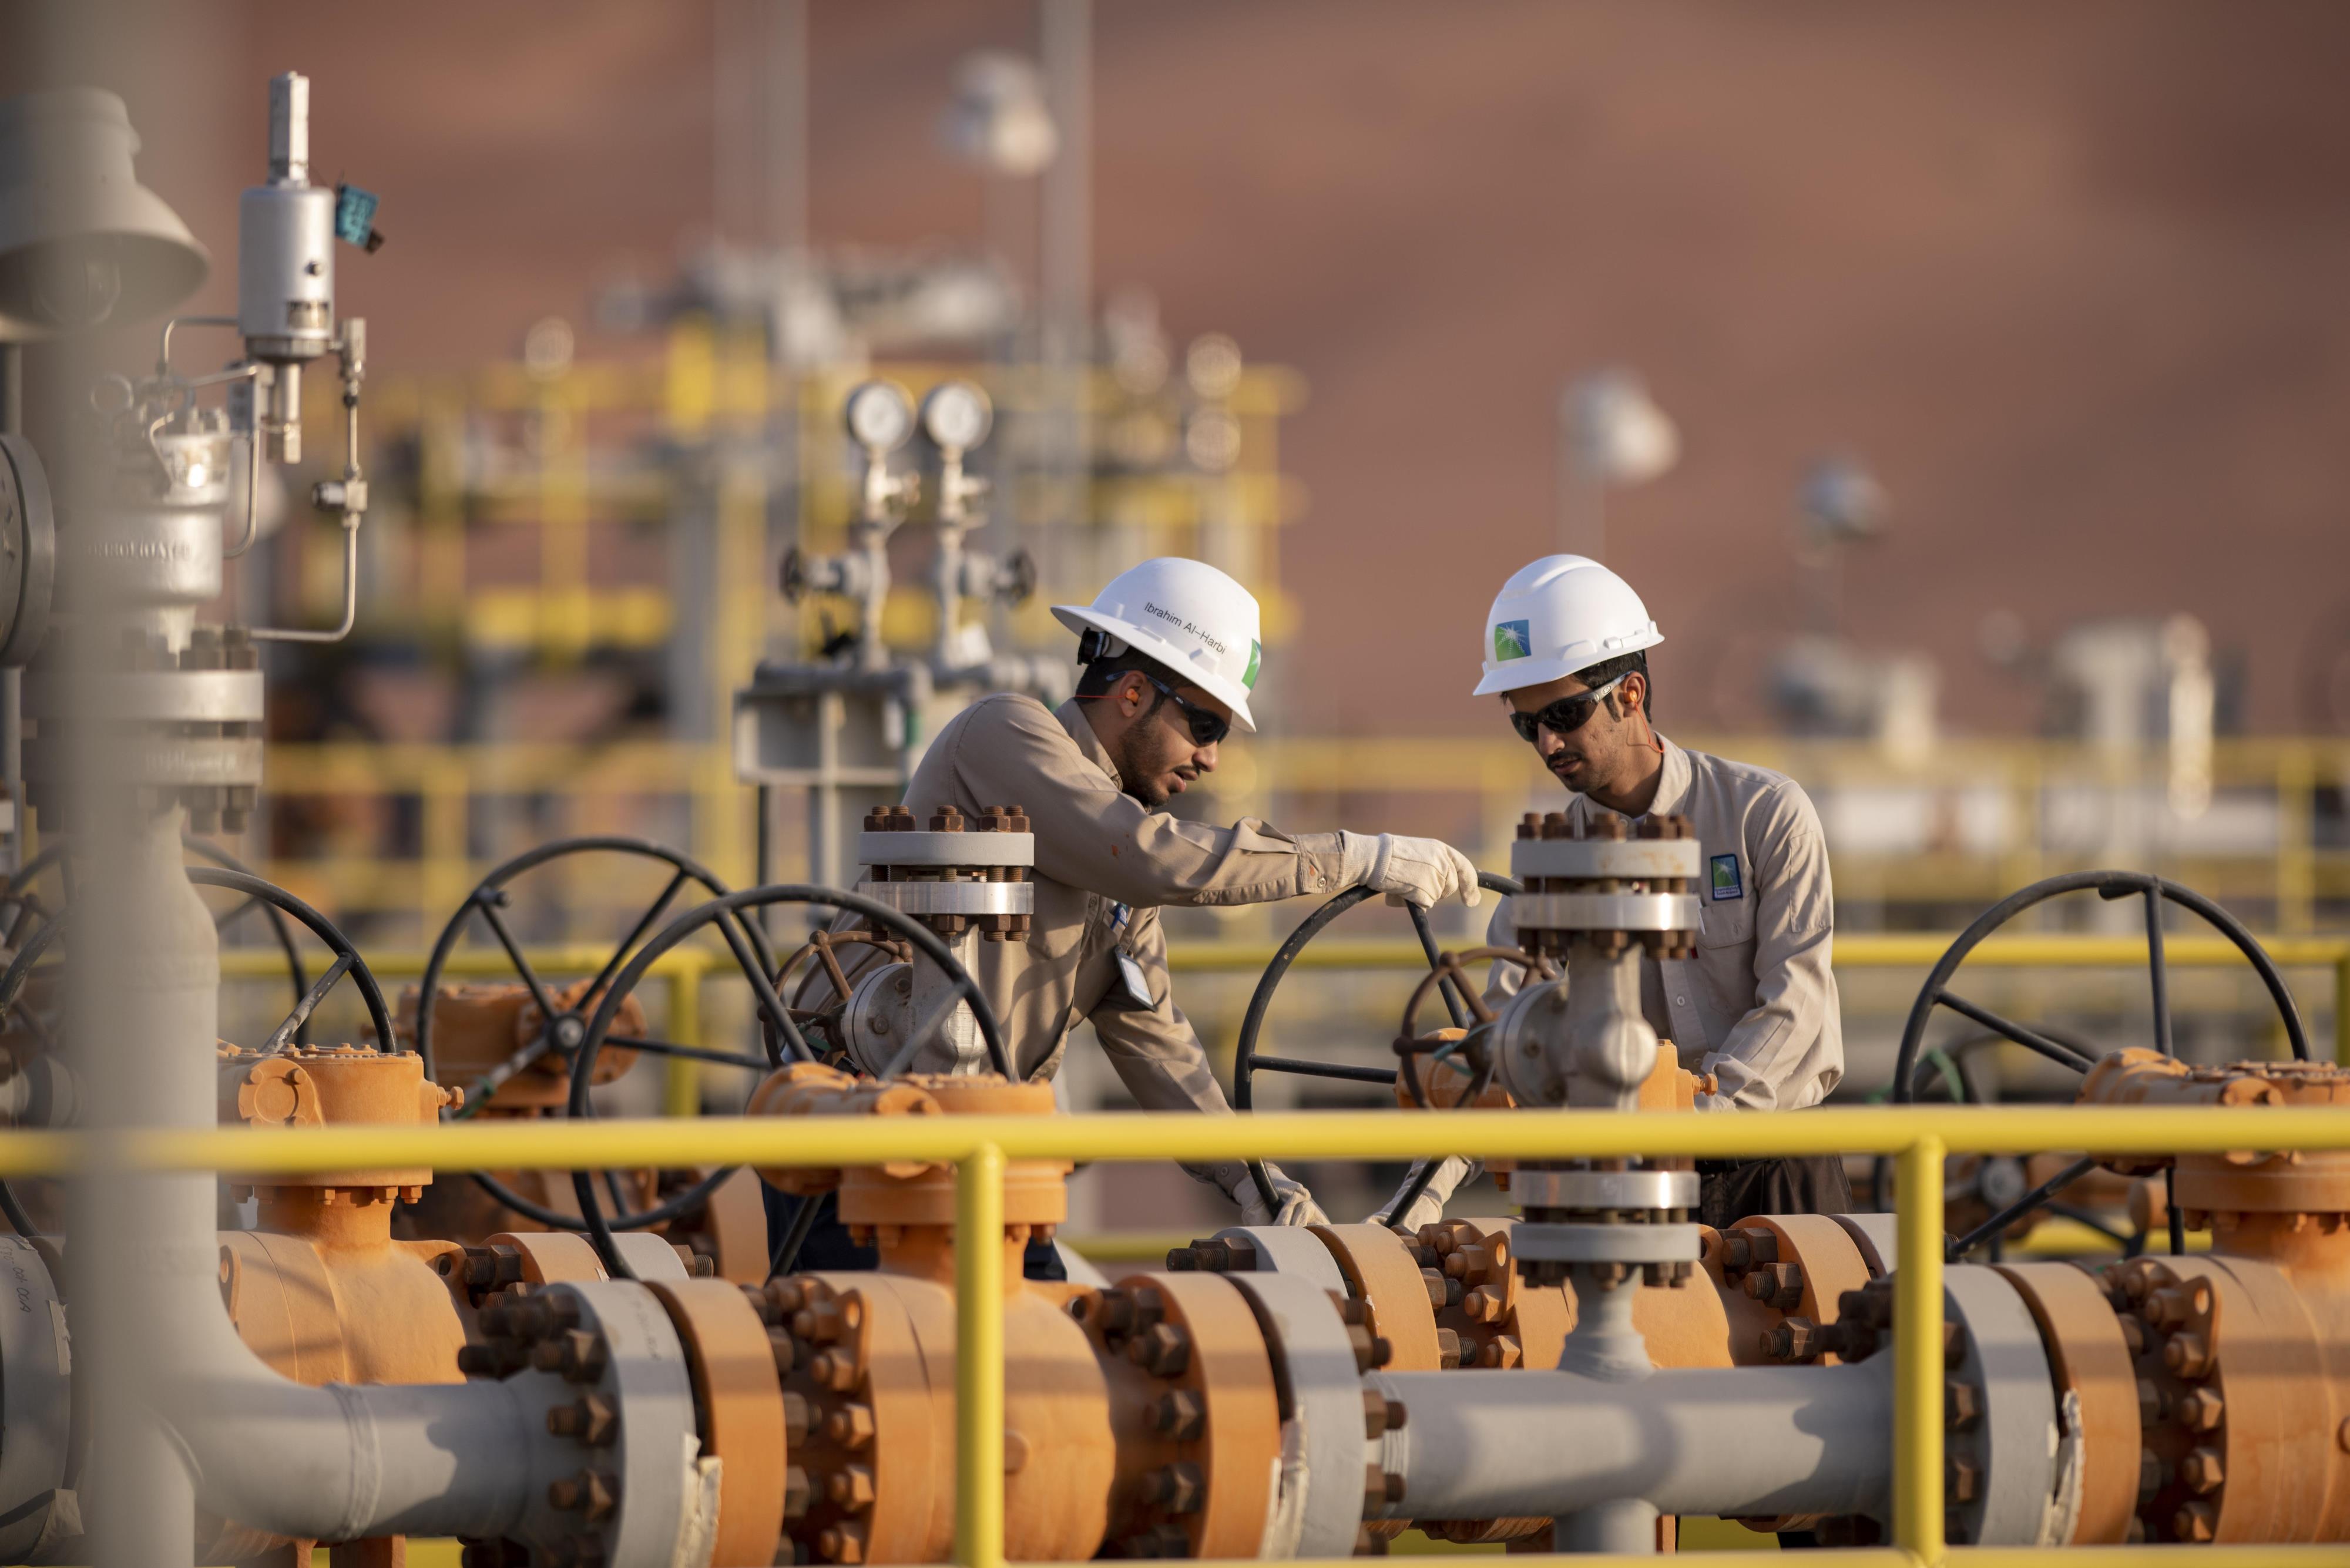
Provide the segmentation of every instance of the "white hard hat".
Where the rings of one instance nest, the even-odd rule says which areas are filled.
[[[1111,580],[1090,606],[1053,606],[1054,616],[1072,631],[1097,630],[1113,639],[1112,655],[1129,647],[1226,705],[1242,732],[1255,732],[1247,700],[1258,678],[1262,655],[1259,603],[1232,576],[1203,563],[1176,556],[1144,561]]]
[[[1664,639],[1636,592],[1616,574],[1586,557],[1555,554],[1540,558],[1511,576],[1492,603],[1485,620],[1483,674],[1473,693],[1482,696],[1551,682],[1606,660],[1658,645]]]

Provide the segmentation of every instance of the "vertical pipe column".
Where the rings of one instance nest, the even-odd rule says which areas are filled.
[[[25,837],[27,830],[22,761],[23,713],[21,669],[0,670],[0,784],[5,785],[13,814],[5,870],[13,874],[26,860]],[[24,411],[22,347],[15,343],[0,343],[0,434],[22,435]]]
[[[670,966],[667,977],[667,1037],[678,1044],[695,1046],[702,1045],[699,987],[704,971],[701,955],[688,949],[665,955],[665,960],[692,960]],[[700,1114],[701,1064],[691,1058],[671,1057],[667,1061],[664,1085],[664,1115],[689,1117]]]
[[[1943,1508],[1943,1238],[1942,1222],[1944,1146],[1939,1137],[1924,1137],[1899,1153],[1897,1177],[1898,1266],[1895,1276],[1895,1398],[1894,1540],[1927,1568],[1940,1563],[1945,1554]]]
[[[956,1557],[965,1568],[999,1568],[1003,1562],[1004,1470],[1003,1296],[1004,1293],[1003,1199],[1004,1158],[999,1146],[984,1143],[959,1162],[955,1243],[957,1302],[957,1470]]]

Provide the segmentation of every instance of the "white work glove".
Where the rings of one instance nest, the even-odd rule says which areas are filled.
[[[1446,1204],[1456,1189],[1481,1172],[1482,1164],[1461,1157],[1444,1157],[1422,1192],[1406,1208],[1399,1218],[1394,1215],[1396,1201],[1403,1197],[1424,1161],[1416,1161],[1388,1202],[1370,1216],[1367,1222],[1396,1228],[1408,1237],[1416,1236],[1421,1228],[1442,1219]]]
[[[1286,1176],[1280,1168],[1268,1162],[1265,1167],[1279,1202],[1277,1210],[1267,1209],[1254,1180],[1245,1171],[1229,1194],[1240,1208],[1243,1226],[1276,1225],[1299,1227],[1328,1223],[1328,1218],[1304,1185]]]
[[[1368,836],[1342,831],[1342,879],[1347,887],[1368,886],[1387,896],[1389,906],[1411,905],[1424,909],[1454,897],[1467,907],[1476,907],[1482,900],[1476,867],[1465,855],[1439,840],[1391,835]]]

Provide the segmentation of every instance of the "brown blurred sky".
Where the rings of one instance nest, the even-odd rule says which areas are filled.
[[[1301,731],[1483,729],[1492,718],[1470,699],[1485,601],[1503,576],[1554,540],[1554,404],[1563,376],[1603,362],[1636,366],[1683,431],[1681,466],[1612,505],[1611,553],[1666,628],[1658,703],[1669,729],[1800,611],[1791,558],[1797,476],[1823,451],[1859,452],[1893,494],[1892,533],[1854,556],[1846,582],[1846,627],[1865,645],[1935,654],[1955,728],[2027,729],[2037,701],[1976,651],[1984,615],[2012,610],[2038,639],[2081,616],[2192,610],[2244,664],[2253,727],[2302,727],[2308,665],[2350,637],[2350,466],[2338,429],[2350,401],[2350,10],[2323,5],[2147,3],[1412,4],[1378,0],[1110,0],[1096,19],[1097,283],[1149,285],[1178,337],[1212,327],[1304,372],[1313,391],[1285,451],[1312,503],[1284,551],[1305,618],[1286,727]],[[593,281],[624,259],[656,275],[712,222],[712,17],[702,0],[425,0],[337,5],[218,3],[164,9],[160,49],[177,90],[133,85],[144,171],[224,260],[234,252],[234,193],[259,167],[266,74],[298,67],[315,78],[315,161],[382,192],[389,248],[345,267],[344,308],[368,315],[381,371],[455,367],[513,349],[543,314],[583,317]],[[970,48],[1029,43],[1029,5],[817,1],[814,8],[812,228],[819,244],[979,237],[978,182],[940,154],[934,131],[954,60]]]

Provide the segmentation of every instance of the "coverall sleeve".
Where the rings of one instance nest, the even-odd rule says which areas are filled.
[[[1343,857],[1337,834],[1291,836],[1252,818],[1221,828],[1180,821],[1163,811],[1150,811],[1115,786],[1108,776],[1080,754],[1056,718],[1034,702],[1003,701],[999,721],[964,737],[955,762],[963,784],[979,800],[1020,805],[1033,821],[1037,869],[1046,877],[1135,907],[1245,905],[1335,889]]]
[[[1757,900],[1753,964],[1756,1003],[1728,1032],[1718,1049],[1704,1056],[1701,1070],[1716,1075],[1720,1093],[1700,1101],[1703,1109],[1770,1109],[1778,1106],[1777,1084],[1785,1075],[1785,1059],[1796,1058],[1822,1033],[1824,1019],[1835,995],[1832,975],[1833,899],[1827,851],[1815,813],[1802,792],[1783,787],[1774,792],[1748,845]]]
[[[1105,1000],[1089,1014],[1095,1032],[1112,1066],[1139,1107],[1149,1111],[1190,1110],[1210,1115],[1230,1115],[1232,1111],[1195,1030],[1173,1002],[1164,932],[1154,910],[1138,909],[1126,950],[1137,959],[1156,1004],[1149,1010],[1118,1005],[1125,988],[1115,981]],[[1240,1161],[1201,1165],[1185,1162],[1184,1169],[1230,1192],[1245,1172]]]

